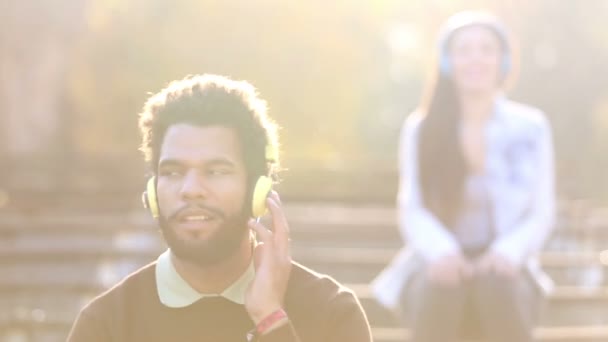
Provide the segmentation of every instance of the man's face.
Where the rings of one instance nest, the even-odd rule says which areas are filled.
[[[247,193],[247,175],[239,139],[233,129],[221,126],[207,126],[203,127],[186,124],[174,124],[167,130],[160,150],[158,169],[157,191],[160,210],[160,224],[165,240],[176,256],[202,266],[214,264],[225,259],[236,252],[243,240],[248,237],[247,216],[244,204]]]

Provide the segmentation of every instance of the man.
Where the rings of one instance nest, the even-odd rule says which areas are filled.
[[[267,196],[265,186],[278,170],[276,126],[266,114],[266,106],[250,84],[217,76],[203,75],[174,82],[148,100],[140,117],[140,127],[143,138],[142,150],[154,173],[144,197],[158,222],[169,249],[154,262],[136,271],[86,306],[79,315],[68,338],[68,342],[125,341],[282,341],[371,341],[369,324],[355,295],[329,277],[316,273],[292,261],[290,255],[288,226],[278,194],[273,191]],[[272,217],[270,230],[251,217],[263,214],[265,203]]]

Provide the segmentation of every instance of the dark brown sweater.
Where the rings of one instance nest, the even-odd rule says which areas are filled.
[[[204,298],[185,308],[172,308],[162,305],[156,293],[155,262],[140,269],[106,292],[95,299],[82,310],[71,331],[68,342],[150,342],[157,341],[186,342],[247,342],[247,333],[255,327],[243,306],[220,297]],[[339,284],[331,278],[312,271],[294,262],[285,299],[285,309],[288,314],[290,323],[270,332],[257,340],[263,342],[368,342],[372,341],[369,325],[362,309],[354,293]]]

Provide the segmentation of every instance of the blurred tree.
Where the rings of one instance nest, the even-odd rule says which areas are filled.
[[[195,73],[217,73],[251,81],[271,104],[271,113],[283,126],[287,163],[310,159],[327,166],[345,161],[360,150],[354,127],[353,115],[357,115],[369,89],[364,79],[371,53],[361,38],[369,29],[345,7],[317,2],[288,2],[266,1],[248,2],[215,1],[195,2],[135,1],[118,5],[101,1],[91,8],[90,30],[81,42],[79,62],[71,74],[71,87],[78,113],[77,131],[83,156],[104,154],[122,158],[126,155],[132,156],[139,138],[135,129],[136,115],[149,92],[157,92],[167,81]]]
[[[287,167],[301,173],[297,180],[307,192],[326,190],[309,188],[314,170],[331,170],[345,193],[370,180],[369,174],[392,175],[375,177],[385,188],[375,188],[391,201],[394,197],[397,144],[401,122],[418,104],[423,86],[436,62],[432,53],[439,24],[454,11],[472,8],[488,8],[502,17],[513,32],[521,49],[520,76],[510,93],[515,98],[546,110],[554,128],[561,190],[566,196],[602,196],[608,189],[597,187],[606,170],[602,162],[608,144],[598,122],[604,122],[607,81],[608,32],[605,20],[608,9],[608,1],[590,0],[584,2],[469,0],[443,0],[421,1],[383,0],[326,1],[232,0],[177,1],[159,0],[85,0],[57,3],[50,0],[5,1],[0,4],[3,21],[0,36],[0,64],[1,152],[6,155],[17,148],[33,148],[43,158],[51,148],[69,154],[64,170],[79,182],[96,181],[100,176],[120,184],[142,179],[143,167],[138,151],[137,115],[149,93],[159,91],[168,81],[197,73],[216,73],[251,81],[270,103],[271,113],[283,127],[284,159]],[[361,176],[348,184],[346,174]],[[46,123],[29,128],[27,121]],[[33,153],[24,159],[37,160]]]
[[[5,0],[0,5],[0,118],[0,155],[6,162],[3,170],[12,170],[9,178],[5,176],[2,180],[33,188],[47,187],[56,182],[60,172],[64,144],[61,135],[65,118],[61,110],[65,92],[66,77],[72,56],[71,51],[76,33],[81,30],[84,1],[76,1],[60,4],[50,0],[30,1]]]

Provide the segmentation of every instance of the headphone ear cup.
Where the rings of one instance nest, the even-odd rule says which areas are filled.
[[[252,196],[252,216],[257,218],[263,216],[267,212],[266,199],[268,195],[272,189],[272,179],[266,176],[262,176],[258,178],[258,179],[254,188]]]
[[[156,188],[156,182],[155,177],[151,177],[147,182],[146,191],[142,195],[142,201],[144,205],[150,212],[154,219],[159,219],[159,208],[157,199]]]

